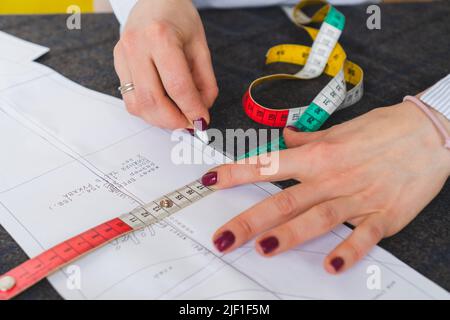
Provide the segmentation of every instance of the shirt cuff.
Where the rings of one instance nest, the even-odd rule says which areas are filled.
[[[137,0],[110,0],[110,3],[118,20],[122,27],[126,22],[129,14],[134,6],[137,2]]]
[[[450,74],[438,82],[424,93],[420,99],[429,106],[442,114],[448,119],[450,120]]]

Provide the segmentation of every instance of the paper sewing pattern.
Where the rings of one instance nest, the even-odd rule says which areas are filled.
[[[0,59],[17,62],[28,62],[33,61],[37,59],[49,51],[49,48],[32,43],[14,36],[8,34],[4,32],[0,31]]]
[[[92,226],[131,210],[139,204],[150,201],[199,177],[212,166],[206,165],[174,165],[170,158],[171,149],[177,142],[171,140],[170,132],[148,125],[127,113],[121,100],[83,88],[48,68],[33,62],[21,61],[12,62],[0,59],[0,79],[0,149],[4,156],[0,157],[0,222],[30,257]],[[322,269],[322,262],[326,254],[351,232],[347,227],[341,226],[328,234],[271,259],[260,257],[255,251],[251,242],[225,256],[216,252],[209,239],[217,227],[250,206],[279,191],[274,185],[265,183],[245,186],[216,192],[156,225],[120,238],[75,262],[80,271],[80,288],[66,285],[72,276],[65,269],[49,277],[50,282],[65,299],[351,299],[389,299],[400,298],[423,299],[449,299],[448,293],[379,247],[374,248],[369,255],[348,272],[340,276],[331,276]],[[381,289],[371,290],[367,287],[367,267],[377,264],[382,274]],[[44,86],[47,94],[41,94]]]

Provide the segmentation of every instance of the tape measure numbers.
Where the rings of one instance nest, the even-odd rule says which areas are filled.
[[[181,188],[145,205],[138,207],[130,212],[101,224],[67,240],[49,249],[37,256],[28,260],[0,277],[0,300],[6,300],[12,298],[51,274],[85,255],[92,251],[97,249],[117,238],[132,232],[154,224],[212,193],[214,191],[205,186],[199,181],[195,181]]]
[[[304,66],[297,74],[275,74],[262,77],[252,82],[243,98],[243,106],[246,113],[252,120],[265,125],[277,127],[283,127],[289,125],[295,126],[301,131],[309,132],[318,130],[334,111],[350,106],[359,101],[363,94],[363,70],[356,64],[348,60],[345,52],[338,40],[345,26],[345,17],[337,9],[323,1],[306,0],[299,3],[293,10],[292,20],[307,32],[313,41],[312,47],[302,45],[290,44],[278,45],[268,50],[266,57],[266,65],[278,62],[295,64]],[[260,84],[279,80],[309,80],[319,76],[324,73],[332,77],[328,84],[324,87],[308,106],[289,109],[274,109],[268,108],[255,101],[252,95],[252,90]],[[240,159],[268,152],[287,148],[282,137],[259,147],[242,156]],[[302,10],[310,6],[324,4],[319,8],[310,19]],[[313,23],[323,22],[319,30],[305,25]],[[347,92],[347,83],[353,85],[352,89]]]

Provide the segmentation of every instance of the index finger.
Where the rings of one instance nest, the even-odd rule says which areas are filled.
[[[204,103],[199,91],[194,82],[191,71],[187,61],[186,55],[180,46],[173,44],[170,48],[162,47],[157,48],[152,52],[152,56],[159,74],[161,80],[166,91],[169,96],[188,119],[193,122],[194,121],[203,119],[206,125],[210,120],[207,106]]]
[[[290,179],[295,179],[300,181],[304,181],[310,171],[310,161],[307,157],[307,155],[301,148],[294,148],[281,151],[272,152],[268,154],[261,155],[246,159],[245,161],[240,161],[230,164],[222,165],[212,169],[202,177],[202,183],[207,186],[211,186],[215,189],[221,189],[249,183],[279,181]]]

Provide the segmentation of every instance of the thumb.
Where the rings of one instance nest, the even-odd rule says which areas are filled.
[[[297,127],[291,126],[287,126],[283,132],[284,139],[286,144],[288,148],[300,146],[322,138],[328,133],[327,130],[318,131],[314,132],[300,132]]]

